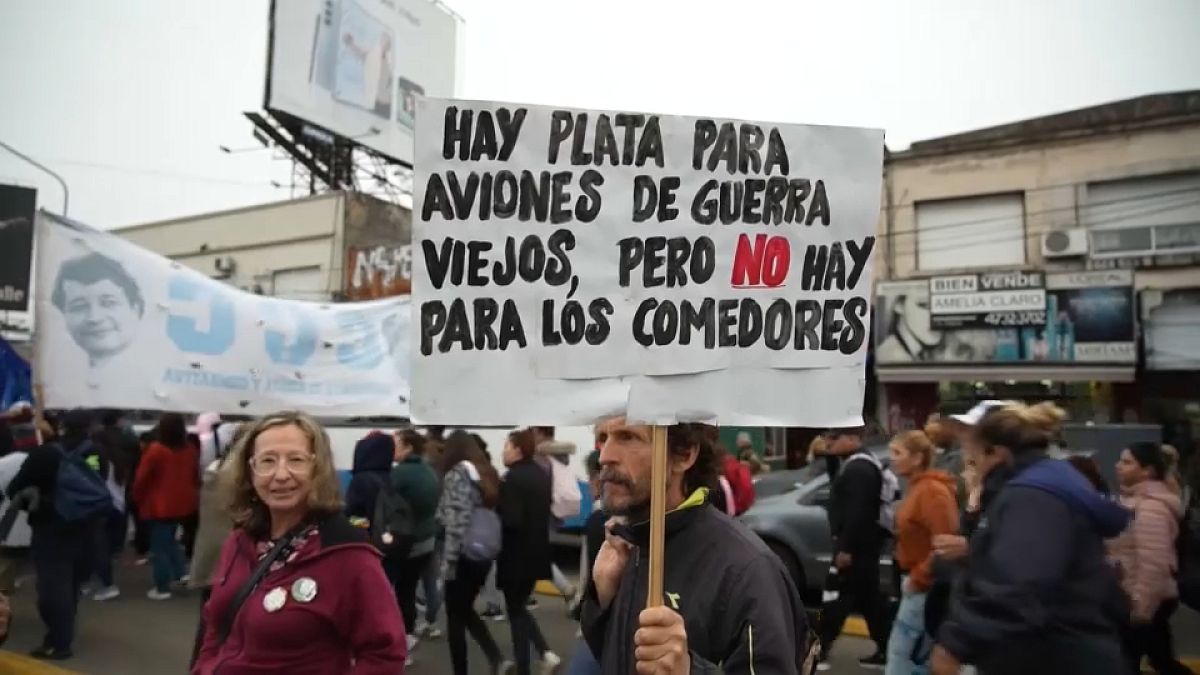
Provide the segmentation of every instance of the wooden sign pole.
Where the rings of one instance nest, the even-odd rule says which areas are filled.
[[[652,459],[649,558],[649,576],[647,600],[647,608],[662,606],[664,597],[663,576],[665,549],[666,490],[668,479],[668,465],[667,426],[655,425],[652,429]]]

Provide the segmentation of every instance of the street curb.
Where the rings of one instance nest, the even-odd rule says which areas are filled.
[[[81,675],[73,671],[66,670],[26,656],[6,651],[0,651],[0,671],[6,675]]]

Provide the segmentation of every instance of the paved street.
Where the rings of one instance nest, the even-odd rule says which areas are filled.
[[[180,594],[170,601],[156,602],[147,599],[144,592],[150,587],[150,569],[124,562],[119,571],[119,581],[124,595],[116,601],[101,603],[86,599],[81,602],[74,659],[50,666],[21,657],[41,641],[42,627],[37,617],[32,579],[12,598],[16,621],[5,651],[0,653],[0,673],[7,675],[60,675],[64,673],[85,673],[91,675],[164,675],[186,672],[199,610],[199,597],[195,594]],[[534,612],[551,646],[566,661],[574,648],[577,624],[567,619],[561,598],[539,596],[540,607]],[[449,654],[444,638],[419,644],[414,654],[418,663],[409,671],[417,675],[442,675],[450,672]],[[848,637],[835,652],[836,673],[860,672],[854,660],[870,651],[867,641]],[[511,648],[508,622],[488,622],[494,637],[506,652]],[[483,672],[483,656],[469,639],[473,672]]]
[[[42,628],[37,616],[31,579],[13,598],[15,624],[5,652],[0,652],[0,672],[4,675],[61,675],[65,673],[85,673],[91,675],[165,675],[186,672],[199,610],[199,596],[194,594],[181,594],[166,602],[149,601],[144,595],[150,584],[150,569],[124,562],[119,569],[119,579],[124,595],[118,600],[102,603],[86,599],[81,602],[74,659],[50,667],[21,656],[37,645],[42,637]],[[564,602],[558,597],[539,596],[540,605],[535,614],[551,646],[566,662],[574,648],[576,624],[566,618]],[[419,644],[414,653],[418,663],[409,671],[417,675],[442,675],[450,672],[448,649],[444,638]],[[850,674],[863,672],[855,661],[872,650],[868,640],[846,636],[834,648],[832,673]],[[1190,653],[1199,655],[1200,616],[1183,609],[1176,621],[1176,633],[1191,649]],[[493,635],[506,652],[511,648],[507,622],[489,622]],[[482,654],[472,645],[471,660],[473,673],[484,673]]]

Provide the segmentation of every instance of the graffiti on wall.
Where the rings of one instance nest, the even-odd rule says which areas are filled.
[[[407,244],[402,245],[383,245],[360,247],[348,247],[346,251],[346,277],[344,287],[347,300],[368,300],[411,293],[412,247]]]

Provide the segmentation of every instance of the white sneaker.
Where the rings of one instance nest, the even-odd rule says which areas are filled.
[[[112,600],[118,598],[120,595],[120,591],[116,585],[98,589],[93,596],[93,600],[102,602]]]
[[[443,636],[442,632],[435,624],[430,624],[423,619],[418,620],[418,621],[415,633],[419,638],[426,639],[437,639]]]
[[[825,661],[822,661],[817,664],[816,669],[819,672],[823,672],[830,671],[832,668],[831,664]]]
[[[419,639],[414,635],[410,634],[406,636],[407,644],[407,648],[408,652],[412,652],[416,648],[419,643]]]
[[[562,660],[558,655],[551,651],[547,651],[542,655],[541,668],[542,675],[555,675],[562,664]]]
[[[161,592],[156,589],[151,589],[147,594],[147,598],[154,601],[162,601],[171,599],[174,596],[169,592]]]

